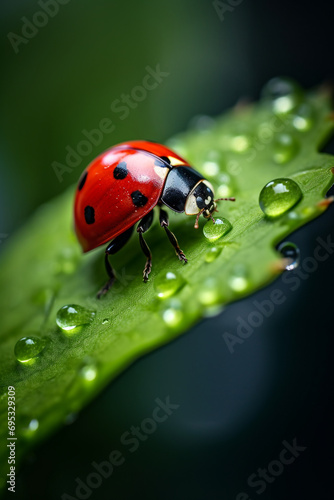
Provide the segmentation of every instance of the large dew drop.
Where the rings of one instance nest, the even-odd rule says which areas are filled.
[[[17,360],[22,363],[26,363],[31,364],[36,357],[43,351],[47,343],[47,339],[32,336],[30,337],[24,337],[19,340],[16,344],[14,349],[14,353]]]
[[[302,197],[302,193],[297,183],[291,179],[285,178],[279,178],[271,181],[262,189],[259,198],[259,204],[261,209],[266,216],[270,218],[273,218],[281,216],[298,203]]]
[[[66,305],[59,309],[56,316],[56,322],[59,327],[64,331],[69,333],[76,329],[77,327],[89,324],[92,322],[95,316],[95,311],[90,310],[83,307],[75,304]]]
[[[232,228],[232,224],[225,218],[217,218],[214,223],[211,219],[204,225],[203,232],[204,236],[211,242],[213,242],[217,240],[228,233]]]

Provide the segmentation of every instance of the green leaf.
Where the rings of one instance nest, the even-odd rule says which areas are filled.
[[[157,221],[146,237],[153,254],[153,269],[148,283],[142,283],[142,271],[145,262],[136,233],[123,251],[112,258],[119,279],[105,297],[97,301],[96,293],[106,279],[103,261],[103,247],[83,256],[73,233],[72,210],[74,188],[39,209],[31,220],[5,244],[1,259],[1,354],[0,371],[2,395],[0,405],[2,440],[7,438],[7,386],[14,386],[16,394],[16,432],[20,445],[17,449],[18,458],[91,400],[106,384],[139,356],[175,338],[204,316],[219,312],[225,304],[250,294],[274,279],[287,263],[275,248],[276,244],[292,232],[323,212],[328,206],[323,197],[333,182],[333,157],[317,152],[333,128],[329,97],[324,90],[305,94],[295,86],[289,94],[273,97],[267,96],[257,105],[240,105],[219,119],[199,118],[191,130],[171,140],[168,144],[186,158],[213,183],[217,197],[236,196],[236,203],[220,202],[217,217],[229,221],[233,228],[228,232],[228,223],[215,226],[201,218],[199,230],[194,229],[194,217],[187,217],[183,214],[171,214],[170,225],[189,261],[186,265],[179,262]],[[259,207],[259,193],[268,182],[278,178],[294,179],[303,194],[301,200],[279,217],[267,218]],[[62,330],[56,323],[57,311],[65,305],[76,305],[86,309],[73,324],[82,325],[70,330]],[[41,354],[24,363],[26,346],[23,340],[14,352],[15,344],[23,337],[43,338],[42,345],[34,344],[27,347]],[[2,478],[8,473],[8,448],[1,447]],[[204,236],[203,228],[206,235],[221,231],[221,235],[214,243]]]

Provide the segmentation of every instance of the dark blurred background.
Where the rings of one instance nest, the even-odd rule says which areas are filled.
[[[176,341],[136,362],[72,423],[37,450],[24,467],[18,481],[15,499],[60,499],[65,492],[75,498],[76,477],[84,481],[93,470],[92,463],[105,461],[112,449],[121,449],[126,461],[88,497],[93,499],[218,500],[317,498],[323,500],[332,498],[333,443],[332,412],[333,364],[332,288],[334,255],[329,257],[294,290],[281,279],[249,298],[229,306],[218,317],[207,319]],[[239,1],[213,2],[209,1],[129,2],[98,0],[41,1],[15,0],[1,3],[1,44],[0,233],[11,235],[36,207],[76,182],[84,166],[100,152],[115,143],[130,139],[146,138],[162,142],[184,129],[196,114],[218,115],[242,97],[257,99],[264,83],[273,76],[289,75],[308,88],[333,79],[333,8],[330,3]],[[254,300],[265,300],[273,289],[280,288],[288,299],[231,355],[221,335],[226,331],[235,333],[238,316],[245,318],[254,308]],[[152,415],[156,398],[167,398],[180,407],[132,453],[119,442],[123,433]],[[334,235],[332,207],[326,214],[289,238],[300,246],[302,259],[313,254],[318,236]],[[97,128],[106,117],[113,123],[77,165],[58,179],[52,165],[65,163],[68,147],[76,149],[89,131]],[[247,477],[277,460],[285,442],[294,443],[307,448],[281,472],[278,464],[270,466],[269,480],[263,480],[266,488],[247,486]],[[125,111],[119,111],[121,97],[140,85],[148,72],[147,66],[165,73],[158,85]],[[35,17],[43,5],[51,14]],[[34,19],[42,27],[34,28],[28,23]],[[326,146],[326,151],[334,153],[333,142]]]

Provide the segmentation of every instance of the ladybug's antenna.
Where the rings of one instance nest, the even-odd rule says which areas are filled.
[[[205,207],[198,212],[198,213],[196,217],[196,222],[195,220],[194,228],[197,229],[199,228],[199,223],[198,225],[199,218],[201,215],[205,210]],[[235,201],[235,198],[233,197],[229,198],[223,198],[215,199],[214,202],[221,201]],[[213,223],[215,223],[215,219],[212,216],[212,214],[210,214],[209,218],[212,219]],[[217,212],[219,211],[215,207],[214,211]]]
[[[221,201],[235,201],[235,198],[233,197],[229,198],[223,198],[215,199],[214,202]]]

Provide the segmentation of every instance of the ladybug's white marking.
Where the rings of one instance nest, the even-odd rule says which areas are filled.
[[[168,156],[169,161],[170,159],[170,163],[172,166],[183,165],[184,165],[184,161],[182,161],[172,156]]]
[[[168,172],[168,169],[164,168],[166,167],[154,166],[154,171],[161,179],[165,179],[166,176]]]
[[[185,211],[186,215],[194,215],[198,213],[200,209],[199,209],[197,204],[196,197],[192,194],[190,194],[187,198],[185,206]]]
[[[211,183],[205,179],[203,179],[202,183],[203,181],[203,185],[204,183],[214,194],[214,191],[213,187]]]

